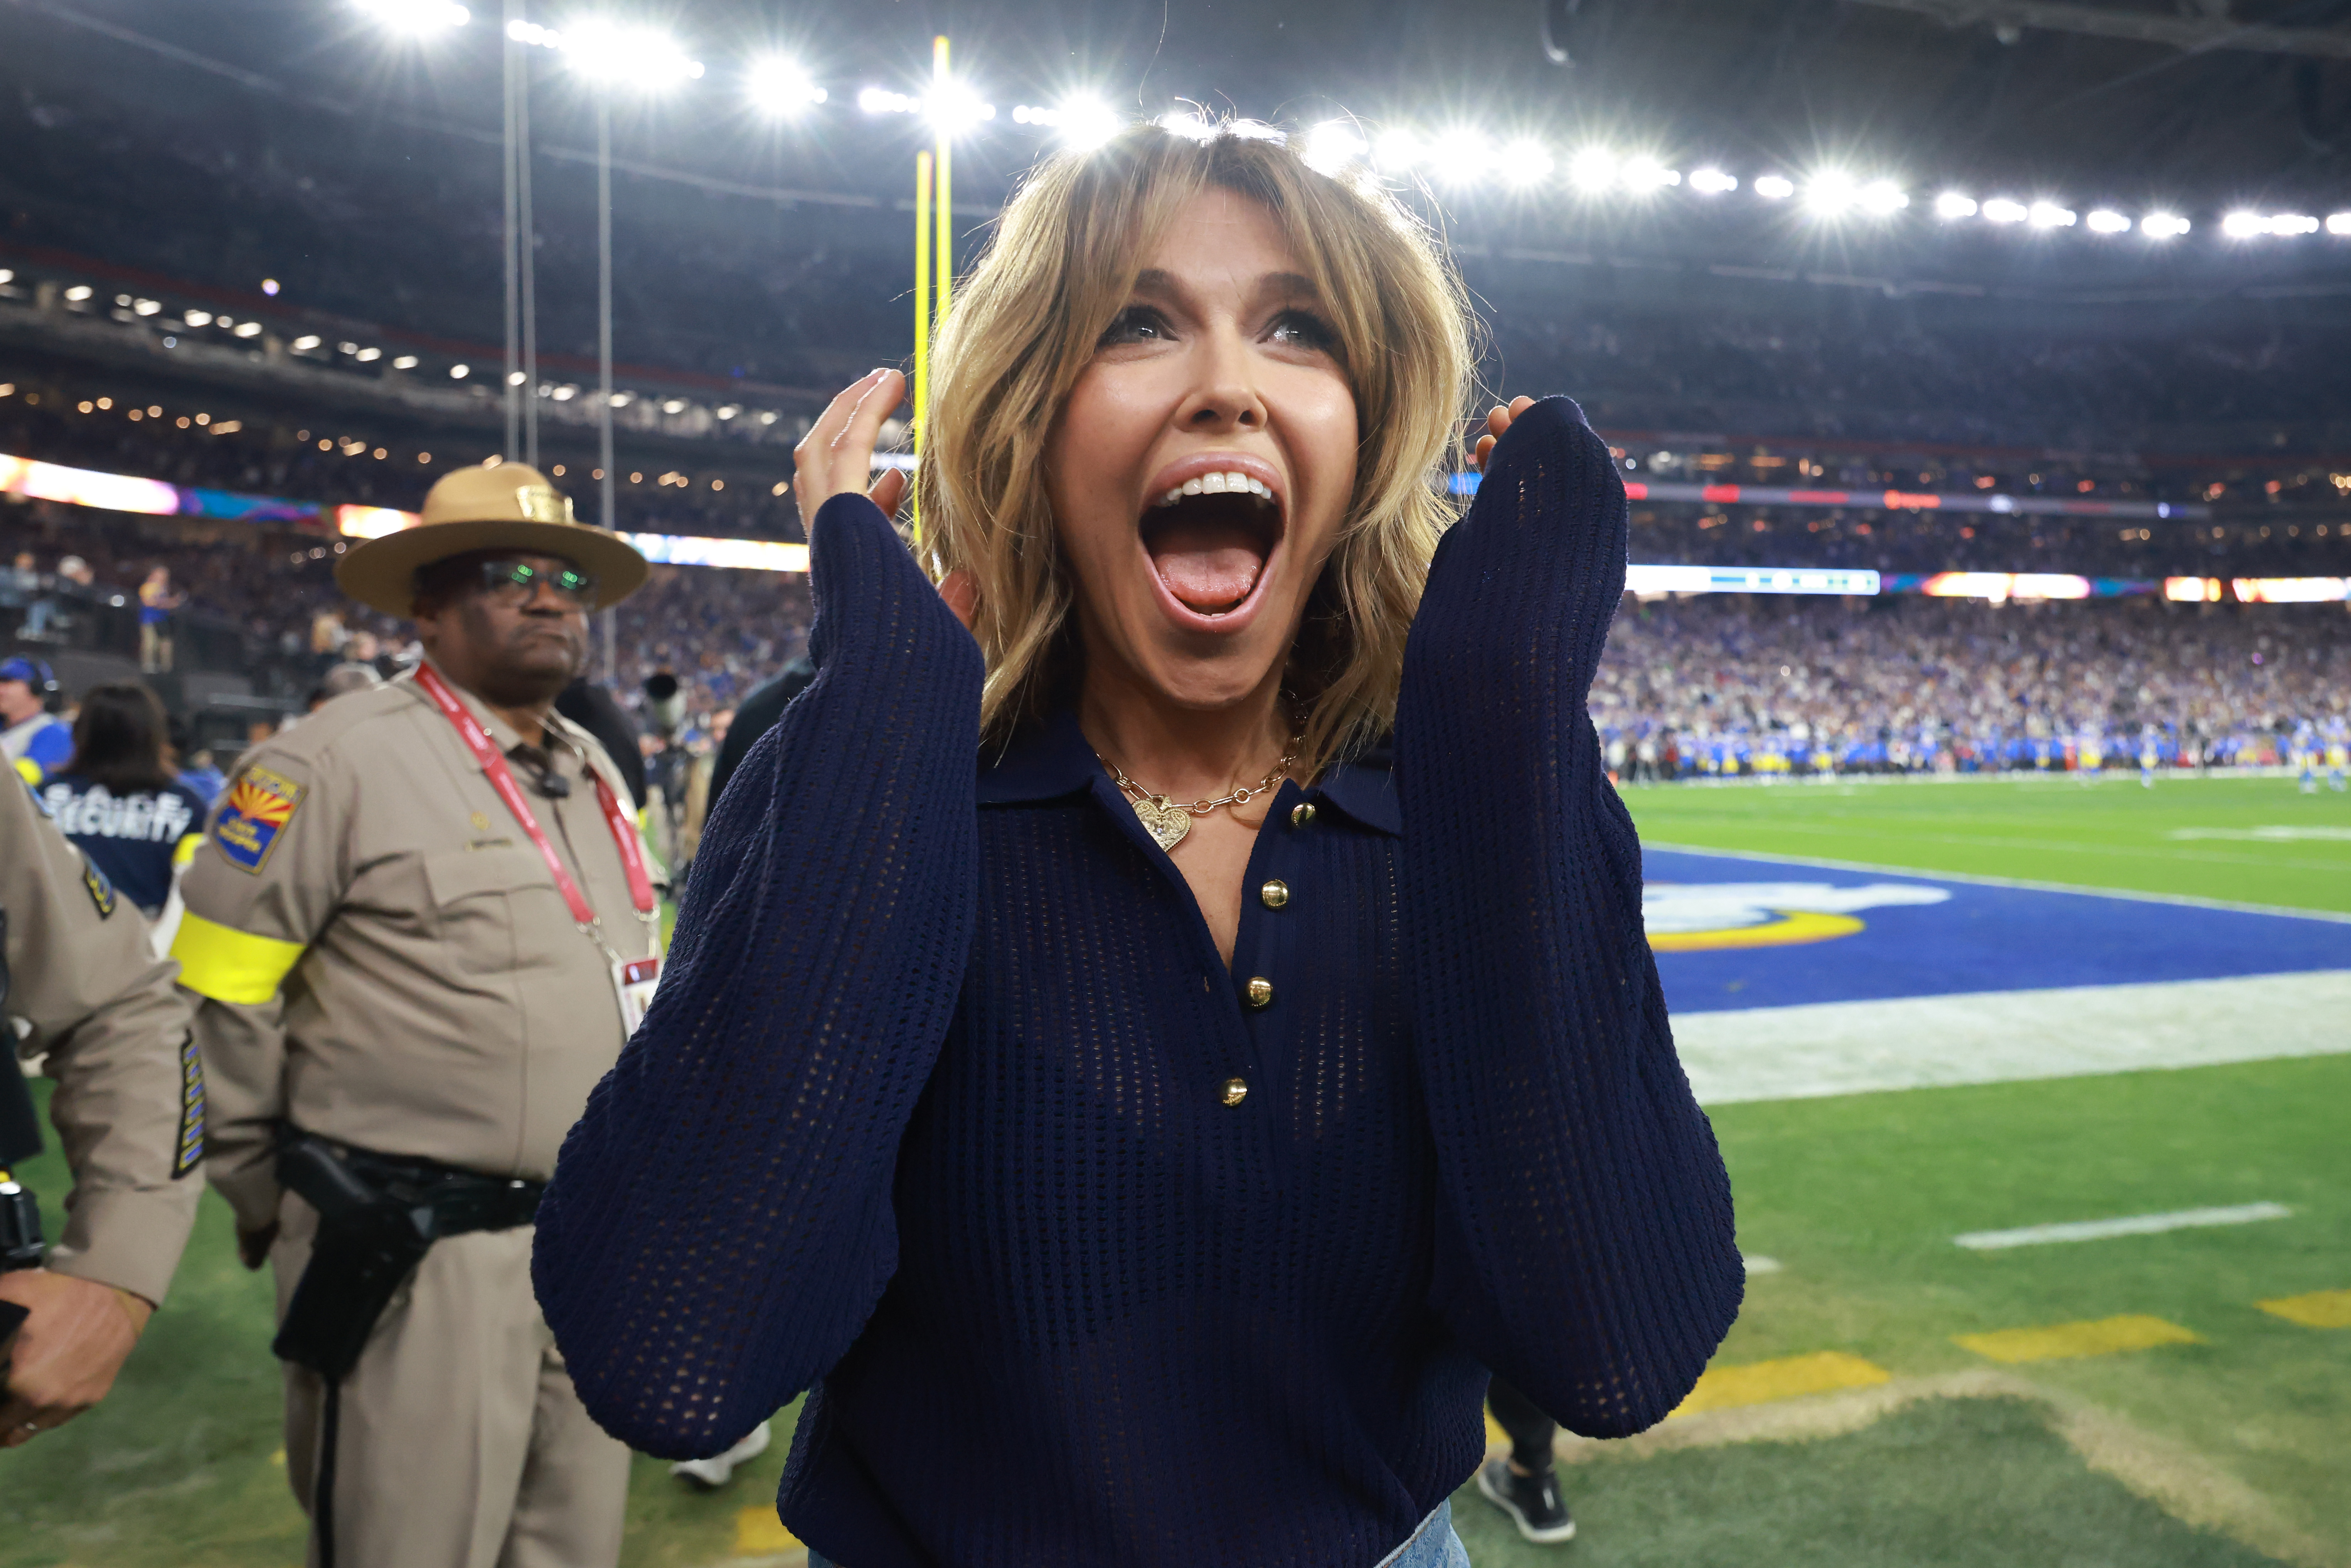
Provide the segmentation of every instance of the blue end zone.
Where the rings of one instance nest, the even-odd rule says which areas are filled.
[[[2088,893],[2070,893],[1654,849],[1646,852],[1646,912],[1669,1007],[1679,1013],[1981,992],[2187,980],[2351,968],[2351,922],[2238,911]]]

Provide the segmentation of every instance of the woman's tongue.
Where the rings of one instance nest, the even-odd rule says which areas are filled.
[[[1236,523],[1202,519],[1174,522],[1155,531],[1146,543],[1155,570],[1175,598],[1196,612],[1211,614],[1229,611],[1249,596],[1264,567],[1264,549],[1255,534]]]

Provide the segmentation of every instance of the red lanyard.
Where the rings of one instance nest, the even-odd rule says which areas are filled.
[[[537,821],[506,759],[486,731],[429,664],[419,664],[414,679],[456,728],[493,787],[542,856],[575,920],[584,928],[598,925],[597,915]],[[632,905],[641,916],[653,915],[656,904],[635,828],[602,775],[590,766],[586,769],[594,782],[601,808],[618,847],[629,883]]]

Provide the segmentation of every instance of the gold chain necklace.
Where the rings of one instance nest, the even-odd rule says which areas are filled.
[[[1237,787],[1221,797],[1186,803],[1170,800],[1165,795],[1152,792],[1128,776],[1117,763],[1097,751],[1096,755],[1131,804],[1138,819],[1163,851],[1170,851],[1187,835],[1193,821],[1224,806],[1244,805],[1258,796],[1276,789],[1295,764],[1303,736],[1292,736],[1284,755],[1263,779],[1253,786]]]

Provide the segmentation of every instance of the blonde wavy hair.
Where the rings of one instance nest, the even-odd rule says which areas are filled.
[[[936,342],[919,480],[921,555],[935,578],[963,570],[977,589],[974,632],[986,656],[982,733],[997,743],[1074,690],[1080,663],[1069,576],[1061,560],[1042,470],[1050,429],[1102,335],[1126,304],[1147,258],[1186,202],[1217,186],[1260,203],[1280,224],[1330,318],[1356,405],[1359,436],[1355,486],[1333,551],[1311,595],[1283,680],[1305,739],[1300,758],[1311,778],[1393,723],[1405,641],[1438,536],[1454,513],[1434,474],[1449,447],[1458,450],[1472,360],[1470,314],[1463,287],[1434,235],[1378,186],[1321,174],[1264,129],[1242,121],[1199,139],[1136,124],[1095,151],[1065,152],[1042,164],[1014,195]]]

